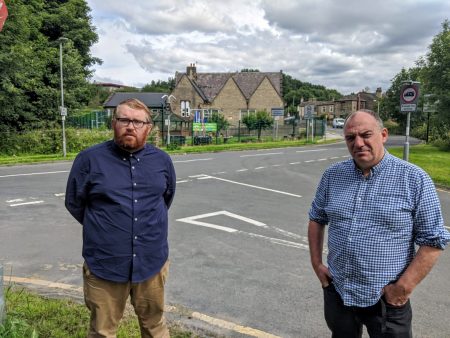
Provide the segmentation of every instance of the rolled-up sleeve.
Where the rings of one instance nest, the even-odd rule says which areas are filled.
[[[443,250],[450,241],[450,234],[444,227],[444,223],[441,210],[440,203],[435,187],[431,179],[427,174],[423,173],[418,179],[416,183],[416,207],[414,217],[414,227],[415,243],[420,246],[426,246],[435,247]]]
[[[325,208],[327,196],[327,192],[328,180],[329,170],[326,170],[322,176],[321,180],[318,186],[315,197],[311,205],[309,212],[309,219],[323,225],[327,224],[329,220],[324,208]]]

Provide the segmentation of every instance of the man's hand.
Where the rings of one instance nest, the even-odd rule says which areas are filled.
[[[395,283],[386,285],[383,290],[384,292],[384,296],[387,303],[394,306],[403,306],[408,300],[411,294],[407,292],[406,289],[397,282]]]
[[[328,287],[332,280],[331,274],[330,273],[328,267],[323,264],[320,264],[316,267],[314,267],[315,272],[318,278],[322,285],[323,288]]]

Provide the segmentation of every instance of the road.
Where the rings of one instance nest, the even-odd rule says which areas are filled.
[[[321,288],[310,266],[307,245],[307,213],[321,174],[332,163],[350,158],[344,143],[338,144],[252,151],[198,154],[172,157],[177,173],[177,194],[170,213],[170,249],[171,268],[167,289],[167,302],[172,305],[187,308],[209,316],[282,337],[321,337],[330,335],[323,320]],[[72,162],[48,164],[0,167],[0,210],[2,217],[0,223],[0,263],[4,265],[6,281],[8,275],[41,279],[81,286],[81,226],[75,222],[63,207],[65,185]],[[446,250],[433,271],[413,294],[414,328],[416,337],[449,337],[450,327],[450,295],[450,252]],[[450,193],[440,190],[439,194],[447,227],[450,219]]]

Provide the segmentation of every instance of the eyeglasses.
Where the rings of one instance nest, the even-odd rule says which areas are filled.
[[[116,116],[115,120],[117,121],[120,126],[124,127],[128,127],[130,124],[131,123],[133,124],[134,128],[139,129],[143,127],[144,125],[148,125],[152,123],[138,120],[133,120],[126,118],[117,118]]]

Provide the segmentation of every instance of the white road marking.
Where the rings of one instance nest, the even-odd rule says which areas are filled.
[[[58,197],[62,197],[65,196],[65,193],[55,193],[54,196]]]
[[[243,157],[253,157],[257,156],[274,155],[279,155],[284,153],[282,152],[278,152],[276,153],[267,153],[255,154],[243,155],[239,156],[242,158]]]
[[[190,178],[196,178],[203,177],[206,175],[204,174],[200,174],[196,175],[192,175],[188,176]]]
[[[306,163],[314,162],[317,160],[306,160],[308,161],[303,161]]]
[[[248,171],[248,169],[238,169],[240,170],[236,170],[236,172],[241,172]]]
[[[22,199],[18,198],[20,199],[7,200],[6,203],[10,203],[21,202],[25,200],[23,199]]]
[[[321,149],[307,150],[296,151],[297,153],[310,152],[315,152],[329,150],[326,148]]]
[[[278,164],[271,165],[274,167],[278,167],[282,165],[279,164]]]
[[[211,175],[225,174],[227,173],[224,171],[220,172],[211,173],[213,174]]]
[[[293,165],[294,165],[302,163],[300,162],[292,162],[288,164]]]
[[[198,219],[201,219],[220,215],[224,215],[233,218],[238,219],[242,221],[265,229],[270,228],[278,229],[281,234],[285,231],[274,227],[270,227],[263,223],[255,220],[223,210],[223,211],[212,212],[210,213],[178,219],[176,221],[182,222],[199,226],[211,228],[217,230],[224,231],[230,233],[237,233],[247,235],[251,237],[256,238],[267,240],[272,243],[281,245],[291,247],[299,248],[308,250],[308,245],[296,242],[289,241],[281,239],[239,230],[237,229],[228,227],[206,222],[198,221]],[[292,238],[292,233],[284,232],[290,234]]]
[[[32,173],[16,174],[6,175],[0,176],[0,178],[12,177],[27,176],[40,175],[53,174],[62,173],[66,173],[70,172],[66,170],[64,171],[58,171],[46,172]]]
[[[330,159],[338,159],[340,157],[337,156],[333,156],[335,157],[331,157]]]
[[[185,160],[173,161],[173,163],[186,163],[191,162],[202,161],[206,161],[213,160],[213,158],[204,158],[202,159],[197,159]]]
[[[341,158],[348,158],[350,156],[348,155],[343,155],[345,156],[341,156]]]
[[[328,159],[326,158],[322,158],[320,159],[316,160],[318,161],[325,161]]]
[[[446,228],[450,230],[450,227],[448,226],[443,226]]]
[[[213,179],[220,180],[226,182],[235,184],[245,186],[252,188],[268,191],[277,193],[294,197],[300,198],[303,196],[282,191],[267,188],[259,186],[252,185],[235,181],[217,177],[205,175],[204,177],[200,177],[196,179]]]
[[[10,204],[10,207],[13,207],[25,205],[40,204],[45,202],[43,200],[39,200],[39,201],[26,202],[13,204]]]
[[[176,181],[176,184],[182,183],[186,183],[190,181],[191,180],[179,180],[181,181]]]
[[[265,169],[267,167],[262,166],[261,167],[257,167],[253,169],[255,170]]]

